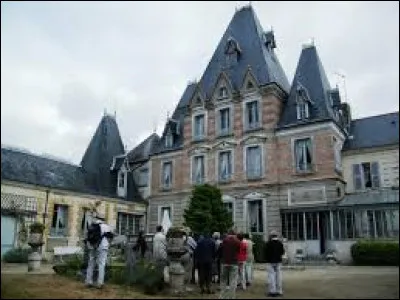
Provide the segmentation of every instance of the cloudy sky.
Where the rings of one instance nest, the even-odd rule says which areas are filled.
[[[200,77],[237,7],[248,2],[22,2],[9,2],[1,1],[1,143],[26,148],[36,153],[48,153],[78,164],[105,110],[116,113],[121,135],[128,149],[135,146],[155,129],[161,133],[168,112],[172,112],[188,82]],[[357,118],[399,110],[399,2],[259,2],[251,2],[265,30],[274,29],[278,47],[276,52],[291,82],[302,46],[313,38],[332,86],[338,84],[344,93],[344,82],[334,73],[338,72],[346,76],[347,96],[352,107],[353,116]]]

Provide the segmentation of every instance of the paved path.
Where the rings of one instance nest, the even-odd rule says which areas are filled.
[[[54,274],[53,268],[52,270],[53,265],[49,264],[42,264],[40,270],[36,271],[28,272],[28,268],[27,264],[2,263],[1,266],[1,273],[4,274]]]

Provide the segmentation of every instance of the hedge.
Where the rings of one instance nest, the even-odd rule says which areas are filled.
[[[399,243],[392,241],[373,241],[367,240],[365,241],[359,241],[352,245],[351,250],[351,254],[355,265],[374,266],[399,266]]]
[[[28,261],[28,255],[30,252],[30,248],[15,248],[8,250],[3,256],[2,260],[7,263],[27,263]]]

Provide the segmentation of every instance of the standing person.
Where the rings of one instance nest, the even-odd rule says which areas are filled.
[[[247,258],[245,266],[245,270],[246,286],[250,286],[252,284],[253,278],[253,268],[254,260],[253,247],[254,243],[253,242],[250,238],[250,236],[247,232],[244,236],[244,240],[243,241],[247,243]]]
[[[156,234],[154,235],[153,242],[153,258],[157,266],[161,268],[163,271],[165,276],[165,269],[167,265],[168,261],[167,250],[167,243],[165,234],[163,232],[163,227],[159,224],[156,228]]]
[[[206,292],[206,293],[211,294],[212,265],[215,255],[215,241],[211,238],[209,234],[204,234],[203,238],[199,239],[195,252],[195,255],[198,267],[199,279],[199,283],[202,294]]]
[[[193,256],[192,271],[190,283],[192,284],[196,284],[196,274],[197,264],[195,255]],[[189,234],[189,238],[190,238],[192,242],[190,243],[194,243],[193,242],[197,244],[197,243],[199,239],[199,235],[197,234],[193,234],[191,231]]]
[[[104,216],[97,214],[88,229],[86,241],[89,253],[88,269],[87,267],[85,284],[89,287],[93,286],[93,272],[97,264],[98,268],[98,274],[96,288],[102,288],[104,284],[105,267],[106,265],[110,241],[114,236],[109,225],[104,222],[105,220]]]
[[[238,258],[238,271],[239,277],[238,282],[238,286],[241,286],[244,291],[246,289],[245,270],[245,266],[247,259],[247,244],[244,240],[244,236],[241,233],[237,235],[239,242],[240,240],[240,245],[237,260]]]
[[[268,242],[266,243],[265,254],[267,265],[268,281],[269,291],[268,295],[273,297],[283,295],[282,288],[282,272],[281,274],[282,257],[285,253],[283,243],[278,239],[278,235],[276,231],[272,231],[269,238]]]
[[[220,283],[221,265],[221,246],[222,242],[220,238],[220,233],[218,232],[214,232],[213,235],[213,239],[215,243],[215,257],[213,263],[213,282],[218,284]]]
[[[134,250],[140,253],[142,259],[144,259],[147,248],[147,245],[144,234],[144,231],[140,231],[139,234],[136,244],[134,247]]]
[[[228,234],[223,240],[221,246],[221,254],[222,252],[221,261],[221,274],[220,285],[221,289],[220,296],[221,299],[235,299],[236,295],[237,280],[238,274],[238,261],[237,259],[240,247],[240,242],[232,229]]]
[[[189,230],[188,236],[184,236],[186,253],[182,256],[182,263],[185,270],[185,284],[189,283],[191,280],[192,273],[195,256],[194,254],[196,249],[197,245],[196,241],[192,238],[192,234]]]

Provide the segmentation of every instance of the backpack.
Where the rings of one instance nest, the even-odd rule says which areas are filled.
[[[88,229],[87,236],[87,240],[91,246],[95,247],[96,248],[98,247],[103,237],[101,233],[101,229],[100,224],[96,223],[92,223],[89,227]]]

